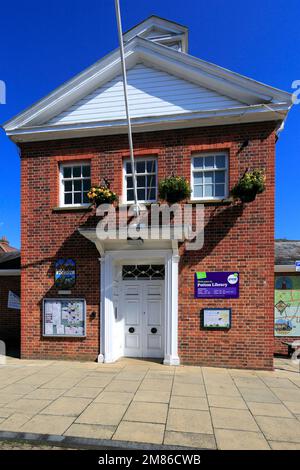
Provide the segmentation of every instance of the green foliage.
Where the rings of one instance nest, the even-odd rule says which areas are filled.
[[[265,182],[266,180],[264,170],[260,169],[256,169],[252,171],[247,170],[234,187],[232,188],[231,193],[234,199],[239,199],[243,202],[250,202],[255,199],[257,194],[264,192],[266,186]]]
[[[87,195],[91,203],[95,205],[97,207],[102,204],[111,204],[117,201],[118,200],[118,196],[114,192],[110,190],[108,186],[103,185],[101,186],[93,186],[89,191]]]
[[[191,191],[190,186],[188,182],[184,177],[176,176],[171,176],[160,181],[158,189],[159,198],[169,203],[175,203],[180,202],[190,197]]]

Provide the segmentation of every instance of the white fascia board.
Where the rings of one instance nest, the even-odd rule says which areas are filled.
[[[216,126],[220,125],[257,122],[270,121],[282,121],[287,112],[286,104],[279,105],[266,105],[247,106],[239,108],[231,108],[227,110],[213,110],[198,112],[176,114],[164,116],[155,116],[132,118],[133,133],[172,129]],[[6,132],[14,142],[25,142],[62,139],[70,137],[83,137],[101,135],[110,135],[127,133],[127,124],[125,120],[112,120],[106,121],[77,124],[42,126],[31,128],[25,128]]]
[[[58,114],[63,109],[67,108],[80,99],[85,95],[90,93],[113,77],[121,73],[121,67],[119,49],[116,49],[99,61],[59,87],[55,90],[10,120],[6,121],[3,125],[4,131],[8,132],[21,127],[34,124],[41,116],[44,122],[51,119],[53,116]],[[134,53],[134,43],[127,45],[125,53],[127,68],[131,68],[135,65],[137,58]]]
[[[233,85],[245,91],[245,96],[248,94],[253,96],[256,95],[256,102],[260,99],[265,102],[276,101],[285,101],[292,104],[292,94],[262,83],[255,80],[214,64],[193,56],[189,54],[185,54],[163,45],[140,38],[139,37],[140,50],[145,47],[147,52],[151,50],[173,61],[180,62],[186,66],[194,67],[199,73],[196,79],[196,83],[203,83],[202,79],[205,72],[211,81],[207,82],[210,88],[213,88],[214,80],[218,87],[214,89],[220,93],[226,89],[221,87],[226,85],[228,81],[232,88]],[[184,79],[190,80],[190,74],[187,72]],[[238,99],[235,94],[234,98]]]

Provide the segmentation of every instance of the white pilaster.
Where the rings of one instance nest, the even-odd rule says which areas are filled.
[[[165,293],[166,302],[165,303],[165,346],[164,365],[179,365],[180,363],[178,352],[178,265],[180,257],[173,254],[166,259]]]

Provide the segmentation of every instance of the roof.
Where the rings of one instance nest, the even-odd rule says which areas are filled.
[[[300,240],[275,240],[275,265],[294,265],[296,260],[300,260]]]
[[[19,250],[16,250],[18,251],[3,254],[0,258],[0,272],[1,270],[14,269],[20,269],[21,263],[21,254]]]
[[[129,72],[141,65],[145,68],[167,74],[172,79],[179,79],[183,82],[197,87],[200,96],[204,89],[209,93],[214,93],[228,101],[226,106],[218,106],[225,101],[217,99],[214,108],[203,106],[207,102],[203,99],[197,107],[196,100],[194,107],[178,106],[178,100],[183,94],[179,84],[176,96],[166,97],[169,81],[163,80],[160,86],[164,91],[163,98],[156,89],[154,98],[160,99],[171,106],[169,112],[160,113],[160,107],[153,103],[144,102],[144,73],[135,82],[136,92],[130,101],[130,110],[136,103],[142,111],[132,118],[133,131],[137,132],[249,122],[274,121],[278,129],[285,119],[292,104],[292,96],[288,93],[187,54],[187,28],[170,21],[152,16],[130,30],[123,36],[126,41],[124,46],[126,65]],[[109,87],[114,92],[115,80],[121,81],[121,64],[119,47],[73,78],[27,109],[8,121],[3,126],[6,133],[13,141],[17,142],[127,133],[126,116],[121,112],[110,116],[102,112],[102,104],[103,92]],[[172,38],[182,38],[184,50],[177,50],[160,41],[169,40],[168,35]],[[118,102],[113,102],[115,95],[105,97],[109,109],[119,108],[124,102],[123,94],[118,94]],[[73,119],[73,108],[81,108],[85,101],[87,107]],[[89,103],[89,99],[95,99],[97,104],[98,97],[100,105],[94,109],[95,102]],[[71,120],[59,119],[66,114],[72,116]],[[161,37],[151,37],[151,31],[158,32]],[[93,110],[93,119],[89,119],[89,105]]]
[[[4,253],[19,251],[17,249],[11,246],[6,238],[7,237],[2,237],[0,240],[0,257],[4,251]]]

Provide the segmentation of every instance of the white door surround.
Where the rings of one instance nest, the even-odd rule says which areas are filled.
[[[110,363],[115,361],[125,355],[124,346],[124,326],[120,312],[120,308],[122,300],[122,278],[121,273],[123,264],[165,264],[164,296],[163,294],[164,309],[163,328],[163,363],[169,365],[179,365],[178,348],[178,266],[179,258],[178,253],[174,254],[172,249],[156,250],[129,249],[117,251],[101,251],[101,297],[100,334],[100,353],[98,357],[98,362]]]
[[[164,352],[164,280],[147,280],[122,280],[121,285],[121,301],[118,308],[118,316],[123,323],[124,331],[124,356],[128,357],[151,358],[163,358]]]

